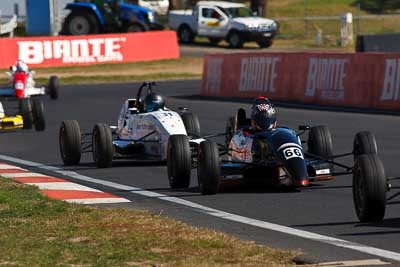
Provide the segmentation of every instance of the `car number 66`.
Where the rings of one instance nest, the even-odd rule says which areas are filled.
[[[283,150],[283,153],[286,160],[296,157],[303,158],[303,157],[302,153],[300,149],[296,147],[290,147]]]

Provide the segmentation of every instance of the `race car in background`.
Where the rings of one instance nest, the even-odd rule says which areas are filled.
[[[19,59],[14,66],[13,64],[10,68],[10,71],[6,72],[7,76],[9,77],[9,81],[8,85],[0,88],[0,97],[10,97],[19,99],[28,98],[33,96],[37,96],[48,95],[54,100],[58,98],[59,94],[59,80],[57,76],[51,76],[47,85],[37,87],[33,77],[36,72],[29,70],[28,65]]]
[[[21,100],[20,105],[20,112],[14,116],[6,115],[2,104],[0,101],[0,130],[23,129],[32,129],[34,125],[35,131],[44,131],[46,126],[45,122],[44,107],[42,100],[37,98],[32,100],[28,98]]]
[[[228,119],[225,133],[210,135],[189,142],[185,136],[181,135],[170,136],[168,154],[168,177],[172,188],[179,188],[175,185],[184,185],[189,188],[190,174],[191,168],[197,168],[198,185],[202,194],[206,195],[218,193],[222,182],[239,179],[247,183],[266,184],[300,189],[309,185],[309,182],[331,180],[337,176],[353,174],[353,181],[354,203],[357,215],[361,222],[382,220],[385,212],[386,194],[390,187],[383,165],[377,154],[377,147],[375,138],[373,134],[365,131],[357,133],[354,139],[352,151],[344,154],[334,155],[331,135],[328,126],[317,126],[299,125],[299,132],[286,127],[279,127],[269,130],[261,131],[245,136],[242,130],[251,128],[250,119],[246,117],[246,111],[240,108],[235,116]],[[354,163],[351,167],[335,160],[347,156],[353,156]],[[225,144],[218,144],[211,138],[225,136]],[[308,140],[301,140],[300,137],[308,131]],[[177,162],[187,162],[187,164],[177,164]]]
[[[92,153],[94,161],[99,168],[111,167],[113,159],[151,160],[154,161],[165,161],[167,157],[167,145],[169,137],[175,135],[185,136],[188,141],[192,136],[196,137],[200,135],[200,126],[199,121],[196,115],[187,111],[185,108],[181,108],[180,112],[175,112],[165,107],[165,102],[162,96],[153,92],[154,82],[144,82],[138,90],[136,98],[127,99],[122,106],[118,120],[118,126],[110,126],[105,123],[97,123],[93,128],[92,133],[81,133],[79,123],[75,120],[68,120],[61,123],[59,134],[59,141],[61,157],[65,165],[74,165],[79,164],[82,153]],[[142,92],[144,88],[147,94],[142,98]]]

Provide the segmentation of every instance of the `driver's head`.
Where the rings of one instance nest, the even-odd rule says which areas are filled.
[[[16,69],[16,71],[27,72],[28,72],[28,68],[27,64],[23,61],[21,60],[17,60],[16,65],[15,63]]]
[[[252,109],[251,118],[251,123],[254,130],[258,130],[259,131],[272,129],[276,127],[276,112],[270,101],[265,97],[259,97],[255,99]]]
[[[165,108],[165,102],[164,98],[160,95],[156,93],[149,93],[144,99],[143,104],[143,108],[145,112],[150,112]]]

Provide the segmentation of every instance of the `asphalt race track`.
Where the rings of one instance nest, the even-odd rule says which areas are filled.
[[[334,181],[317,183],[298,192],[292,192],[270,188],[255,188],[230,185],[223,188],[221,193],[214,196],[202,196],[197,191],[197,180],[195,170],[192,175],[191,187],[187,190],[174,191],[169,189],[165,166],[161,164],[118,162],[110,169],[95,169],[90,155],[85,155],[80,166],[68,169],[99,180],[108,181],[178,198],[222,211],[261,221],[275,224],[356,243],[400,254],[400,197],[389,201],[384,222],[374,224],[363,224],[358,222],[353,208],[351,176],[343,176]],[[58,129],[61,121],[65,119],[78,119],[83,131],[90,131],[96,122],[106,122],[115,126],[120,107],[126,98],[135,96],[138,84],[116,84],[112,85],[91,85],[65,86],[60,91],[60,99],[56,101],[45,98],[47,128],[45,132],[23,131],[0,133],[0,154],[54,166],[61,166],[58,144]],[[281,248],[298,249],[305,252],[303,259],[322,262],[344,260],[379,259],[379,253],[368,254],[342,247],[339,241],[325,243],[270,230],[205,214],[198,209],[166,201],[161,197],[147,197],[128,190],[122,190],[94,183],[74,180],[81,183],[131,199],[132,203],[113,205],[119,207],[149,209],[155,212],[165,214],[195,225],[204,226],[230,233],[245,239],[254,240],[259,243]],[[312,125],[329,125],[334,142],[335,153],[351,152],[354,134],[362,130],[369,130],[375,134],[378,144],[380,156],[384,163],[388,176],[400,176],[400,116],[382,115],[367,113],[353,113],[302,108],[289,108],[277,107],[278,124],[293,127],[305,123]],[[176,82],[161,82],[158,91],[167,96],[167,106],[173,109],[184,106],[199,115],[203,134],[223,132],[226,120],[241,106],[249,108],[250,104],[235,102],[205,100],[190,96],[199,94],[200,81],[178,81]],[[394,189],[387,195],[391,196],[400,191],[400,182],[393,183]],[[8,107],[14,103],[6,103],[6,112]],[[389,262],[395,261],[381,258]]]

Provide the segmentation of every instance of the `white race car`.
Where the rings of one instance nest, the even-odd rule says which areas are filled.
[[[59,141],[61,157],[65,165],[75,165],[79,163],[81,158],[81,153],[92,152],[94,161],[99,168],[111,167],[113,159],[124,159],[143,160],[166,161],[171,154],[169,140],[171,136],[183,136],[189,140],[189,144],[198,147],[195,138],[200,137],[200,126],[198,118],[195,114],[189,112],[184,108],[178,113],[171,110],[165,107],[165,102],[162,96],[153,92],[152,87],[156,83],[148,83],[144,82],[140,87],[137,94],[137,98],[126,100],[123,105],[118,120],[118,126],[110,126],[105,123],[97,123],[94,127],[92,133],[82,134],[77,120],[68,120],[62,122],[59,133]],[[146,96],[142,98],[141,95],[143,89],[147,90]]]

